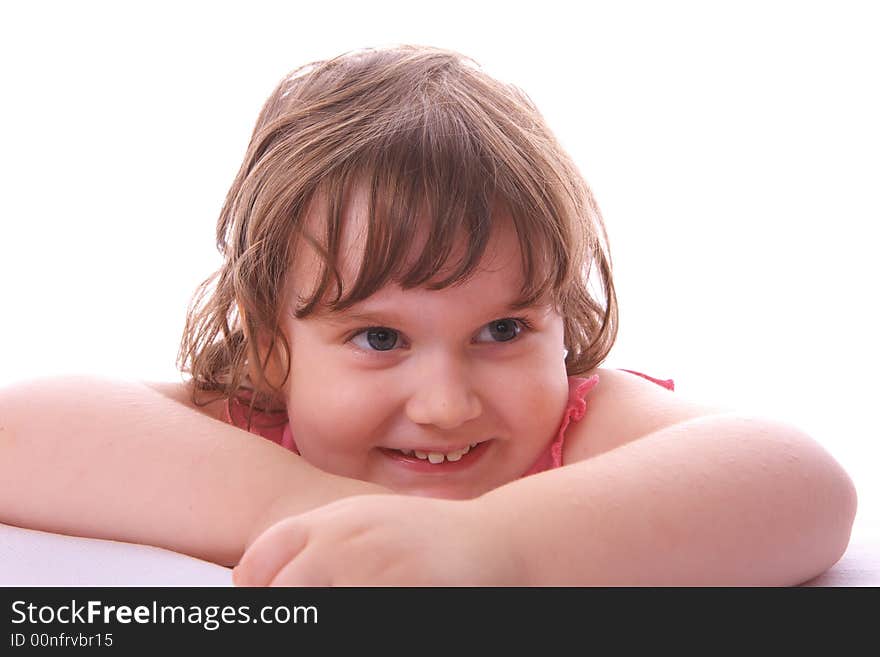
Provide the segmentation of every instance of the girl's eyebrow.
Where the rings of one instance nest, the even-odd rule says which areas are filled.
[[[319,317],[325,322],[332,325],[342,325],[352,323],[379,324],[386,323],[401,324],[403,319],[399,314],[392,312],[385,313],[381,312],[355,312],[348,310],[340,311],[327,311]]]
[[[394,311],[366,311],[360,312],[349,309],[337,311],[325,311],[318,316],[326,323],[336,326],[357,323],[380,325],[401,325],[406,323],[406,317]],[[530,311],[539,311],[546,308],[547,304],[537,302],[526,307],[518,307],[512,303],[506,305],[502,304],[492,315],[500,318],[510,313]]]

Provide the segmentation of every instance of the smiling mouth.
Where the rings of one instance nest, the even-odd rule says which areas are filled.
[[[393,458],[416,463],[421,462],[427,463],[438,466],[448,462],[453,463],[459,462],[463,460],[471,460],[466,457],[482,450],[483,446],[490,442],[490,440],[485,440],[467,445],[463,448],[449,452],[425,451],[410,449],[379,448],[385,453]]]

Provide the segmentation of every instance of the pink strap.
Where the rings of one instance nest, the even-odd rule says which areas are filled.
[[[621,370],[634,374],[651,381],[668,389],[674,391],[674,380],[670,379],[666,380],[662,380],[654,378],[643,373],[631,370],[625,369]]]
[[[255,411],[253,415],[250,432],[268,439],[298,453],[294,445],[286,412],[282,411],[263,413]],[[249,408],[247,404],[233,398],[228,398],[225,407],[226,422],[243,429],[247,429],[247,420]]]

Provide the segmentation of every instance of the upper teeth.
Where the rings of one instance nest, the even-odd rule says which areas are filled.
[[[441,463],[445,460],[452,461],[458,461],[474,447],[479,443],[473,443],[461,449],[450,453],[428,452],[424,452],[416,450],[399,450],[404,454],[410,456],[415,455],[418,459],[427,460],[433,464],[437,464]]]

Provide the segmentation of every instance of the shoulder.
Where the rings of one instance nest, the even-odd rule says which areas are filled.
[[[696,402],[640,376],[622,370],[597,368],[579,377],[587,378],[598,374],[599,381],[586,396],[586,412],[583,418],[568,427],[563,452],[563,463],[571,463],[589,458],[616,448],[674,424],[705,415],[727,412],[732,409]]]
[[[226,397],[212,401],[204,405],[198,405],[193,402],[193,391],[191,382],[153,382],[143,381],[142,384],[161,394],[165,397],[181,404],[190,409],[220,421],[226,423]]]

